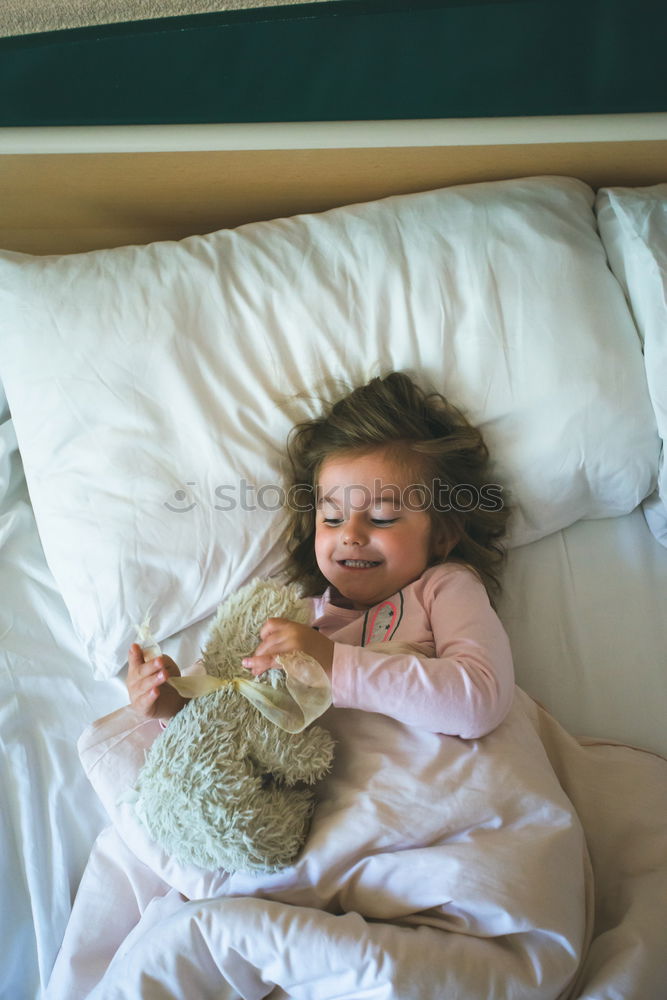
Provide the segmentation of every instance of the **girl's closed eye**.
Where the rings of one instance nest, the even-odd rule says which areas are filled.
[[[398,517],[390,518],[371,517],[370,519],[372,524],[376,526],[388,526],[396,523],[399,519]],[[343,518],[339,517],[324,517],[321,522],[328,526],[340,526],[343,522]]]

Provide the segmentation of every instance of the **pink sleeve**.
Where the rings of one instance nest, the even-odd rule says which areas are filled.
[[[424,589],[424,607],[429,617],[435,645],[435,657],[385,653],[335,642],[332,675],[333,704],[339,707],[356,708],[388,715],[402,722],[435,732],[472,739],[481,737],[495,729],[506,716],[512,703],[514,688],[513,664],[507,634],[489,602],[484,586],[472,572],[463,568],[460,572],[434,575]]]

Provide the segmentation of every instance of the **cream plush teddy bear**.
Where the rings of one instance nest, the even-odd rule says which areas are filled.
[[[268,617],[281,617],[308,623],[308,602],[300,597],[298,586],[282,586],[270,581],[258,581],[243,588],[220,606],[202,654],[206,677],[174,679],[173,684],[186,696],[196,690],[209,692],[193,697],[152,744],[137,780],[135,811],[154,839],[178,860],[208,869],[275,871],[294,862],[305,841],[314,802],[312,786],[329,771],[333,757],[333,741],[328,732],[316,724],[293,732],[323,710],[330,698],[321,703],[322,689],[309,688],[307,669],[314,666],[316,678],[321,669],[312,658],[298,653],[278,658],[289,674],[275,669],[252,681],[240,662],[259,644],[259,630]],[[289,681],[294,658],[306,667],[306,683]],[[313,711],[312,702],[321,702]]]

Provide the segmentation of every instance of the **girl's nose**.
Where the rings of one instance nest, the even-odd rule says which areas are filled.
[[[367,539],[362,525],[352,518],[350,518],[343,533],[343,544],[348,545],[363,545]]]

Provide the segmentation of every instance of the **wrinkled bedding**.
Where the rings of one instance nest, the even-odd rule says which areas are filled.
[[[150,982],[150,997],[335,998],[508,998],[657,998],[667,979],[667,964],[658,947],[667,895],[667,871],[657,869],[667,850],[667,763],[662,758],[619,746],[581,746],[519,689],[509,718],[493,733],[478,742],[438,736],[375,714],[331,709],[323,719],[339,743],[334,772],[323,784],[306,848],[296,865],[270,876],[227,875],[174,864],[148,837],[121,790],[130,788],[159,724],[139,721],[128,708],[106,717],[85,733],[80,742],[83,763],[116,828],[103,833],[84,880],[48,999],[90,995],[96,999],[144,996]],[[105,926],[104,943],[73,969],[66,958],[90,938],[90,926]],[[629,990],[617,994],[620,959]]]
[[[122,705],[127,696],[121,679],[95,682],[42,554],[10,420],[0,425],[0,581],[2,585],[0,670],[2,879],[7,904],[0,911],[3,951],[0,967],[0,996],[9,1000],[38,1000],[49,976],[93,839],[109,819],[76,758],[75,739],[91,720]],[[525,949],[523,965],[502,938],[478,938],[441,929],[454,910],[438,912],[439,927],[427,924],[427,914],[388,920],[317,910],[303,903],[256,897],[207,897],[216,886],[191,884],[194,902],[188,903],[168,884],[189,873],[173,872],[161,860],[161,879],[136,860],[128,893],[130,925],[135,927],[96,995],[104,997],[198,998],[236,996],[377,998],[415,996],[423,999],[457,995],[453,977],[462,971],[454,956],[491,952],[497,962],[513,961],[521,974],[518,990],[540,977]],[[575,525],[550,539],[516,551],[517,564],[508,575],[503,615],[511,629],[522,683],[562,711],[568,708],[579,731],[597,731],[663,748],[665,731],[660,727],[661,670],[664,654],[660,593],[664,593],[664,549],[654,545],[639,510],[627,517]],[[528,719],[583,827],[593,873],[594,908],[591,945],[581,947],[582,962],[569,994],[577,1000],[658,1000],[667,995],[667,959],[664,946],[667,891],[667,763],[658,756],[604,743],[581,745],[521,695]],[[97,850],[102,870],[87,869],[88,888],[98,879],[98,925],[111,937],[117,912],[99,915],[117,879],[103,852],[112,854],[123,871],[134,857],[109,830]],[[166,651],[181,663],[193,661],[210,624],[206,621],[166,644]],[[384,859],[380,848],[347,876],[348,893]],[[380,753],[368,730],[369,746],[356,761],[358,782]],[[478,962],[475,998],[498,996],[486,991]],[[562,970],[577,963],[561,951]],[[605,639],[602,651],[595,656],[596,634]]]

